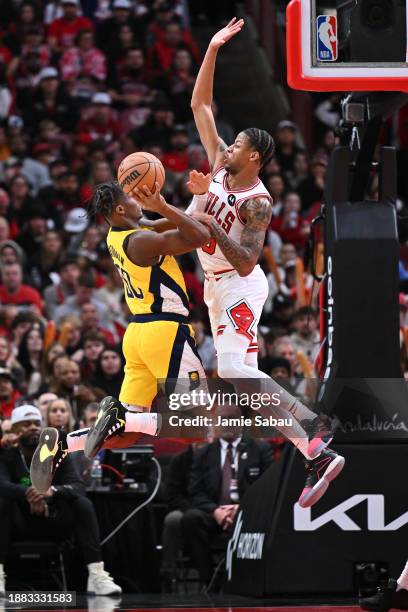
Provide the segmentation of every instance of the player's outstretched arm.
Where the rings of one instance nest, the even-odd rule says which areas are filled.
[[[189,173],[189,178],[187,185],[193,196],[195,196],[185,212],[190,215],[196,211],[203,211],[206,201],[206,197],[211,180],[211,174],[204,174],[193,169]],[[144,218],[139,222],[142,226],[151,228],[158,233],[177,228],[176,224],[165,218],[154,220]]]
[[[188,252],[205,244],[210,238],[210,233],[204,225],[178,209],[168,204],[160,193],[156,182],[156,190],[152,194],[146,186],[139,190],[134,190],[133,194],[144,210],[154,211],[160,214],[177,228],[160,233],[152,232],[137,232],[132,235],[128,243],[126,251],[129,258],[139,266],[151,266],[160,255],[178,255]]]
[[[257,263],[263,247],[265,238],[265,234],[271,220],[272,210],[271,201],[267,198],[254,198],[246,201],[241,208],[241,214],[246,219],[246,224],[241,237],[241,243],[239,244],[230,238],[220,226],[214,217],[201,213],[197,213],[193,216],[209,227],[212,236],[216,241],[222,252],[231,265],[236,269],[240,276],[246,276],[250,274]]]
[[[217,166],[223,157],[223,152],[226,147],[225,143],[221,140],[217,132],[214,118],[211,107],[213,99],[213,85],[216,59],[219,48],[239,32],[244,24],[244,20],[233,18],[227,25],[215,34],[211,40],[197,76],[192,96],[191,105],[195,121],[200,137],[202,143],[206,151],[211,167]]]

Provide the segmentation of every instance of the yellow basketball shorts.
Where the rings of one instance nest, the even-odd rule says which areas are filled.
[[[199,386],[205,379],[205,375],[200,358],[196,349],[193,331],[190,325],[170,320],[151,320],[147,322],[131,322],[128,326],[123,339],[123,352],[126,362],[124,370],[125,374],[119,398],[122,402],[139,406],[149,410],[158,390],[158,384],[164,384],[167,396],[175,390],[175,383],[178,379],[194,381]]]

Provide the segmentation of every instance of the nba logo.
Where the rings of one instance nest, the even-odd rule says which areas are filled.
[[[317,18],[317,60],[325,62],[330,61],[336,61],[337,59],[338,46],[337,33],[337,17],[333,15],[319,15]]]

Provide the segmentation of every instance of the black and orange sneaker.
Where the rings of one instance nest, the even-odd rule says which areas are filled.
[[[68,448],[65,433],[54,428],[48,427],[41,432],[38,445],[32,458],[30,469],[30,477],[32,484],[39,492],[44,493],[50,488],[55,473],[64,460],[68,453]]]
[[[326,449],[321,452],[319,456],[314,459],[305,462],[307,474],[305,486],[299,498],[298,503],[302,508],[310,507],[317,503],[326,492],[330,483],[339,475],[343,468],[345,463],[345,458],[330,449]]]
[[[359,603],[360,607],[364,610],[367,610],[375,612],[387,612],[391,609],[402,610],[408,610],[408,591],[405,589],[401,589],[397,590],[398,582],[393,579],[389,579],[388,583],[383,587],[379,587],[374,595],[364,598],[360,598]]]
[[[105,442],[112,437],[124,433],[126,420],[126,408],[122,405],[120,401],[111,396],[107,396],[99,403],[99,409],[96,420],[88,433],[85,445],[84,452],[87,458],[94,458]]]

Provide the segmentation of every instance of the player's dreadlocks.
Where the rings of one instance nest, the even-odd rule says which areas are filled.
[[[246,128],[243,133],[247,136],[255,150],[260,153],[261,168],[269,162],[273,155],[275,150],[275,146],[274,141],[272,137],[269,133],[264,130],[257,128]]]
[[[119,199],[124,197],[124,193],[116,180],[111,182],[103,183],[96,186],[93,196],[88,202],[87,207],[87,217],[92,221],[96,221],[97,215],[102,215],[108,224],[113,211],[118,202]]]

